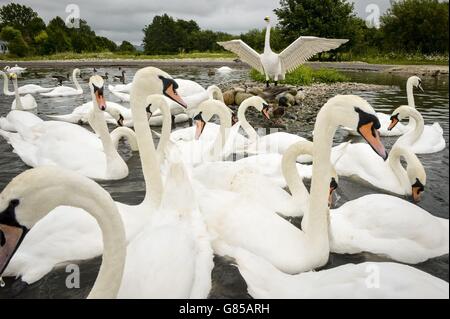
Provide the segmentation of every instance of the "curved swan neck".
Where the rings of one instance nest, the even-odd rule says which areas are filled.
[[[223,93],[222,92],[218,86],[212,85],[207,88],[207,92],[210,100],[211,99],[212,99],[220,101],[220,102],[224,103]]]
[[[60,169],[48,167],[29,171],[23,174],[36,174],[35,176],[25,175],[26,179],[23,182],[31,183],[37,180],[44,182],[45,184],[48,180],[49,186],[41,186],[37,192],[44,191],[43,196],[39,196],[39,203],[36,203],[33,213],[36,215],[29,217],[37,222],[41,219],[56,207],[63,206],[76,207],[84,210],[92,216],[97,222],[101,230],[103,239],[103,259],[97,278],[88,298],[107,299],[116,298],[121,285],[125,265],[126,253],[126,237],[123,223],[116,206],[108,192],[107,192],[96,183],[89,179],[74,173]],[[47,200],[42,199],[48,194]]]
[[[3,93],[8,96],[14,95],[16,93],[14,92],[9,91],[9,79],[5,72],[1,72],[2,75],[4,79],[3,88]]]
[[[130,98],[130,102],[135,130],[138,144],[146,187],[146,195],[143,203],[151,204],[152,208],[156,208],[160,206],[162,196],[163,186],[162,180],[159,167],[159,162],[157,157],[150,127],[147,119],[146,104],[146,93],[142,87],[146,87],[142,85],[136,85],[137,79],[135,75],[135,82],[133,82]]]
[[[115,148],[116,148],[117,150],[120,139],[125,138],[128,142],[129,143],[132,150],[133,151],[138,151],[137,138],[135,132],[131,129],[127,127],[119,127],[117,128],[111,132],[110,136]]]
[[[21,99],[19,92],[18,87],[17,79],[15,77],[12,82],[13,82],[15,98],[16,100],[16,109],[19,110],[24,110]]]
[[[312,154],[313,150],[313,143],[304,142],[293,145],[289,148],[284,154],[282,158],[282,172],[285,179],[292,195],[292,196],[296,202],[307,203],[309,199],[309,194],[303,182],[301,177],[298,172],[296,164],[297,164],[297,158],[302,155],[308,154],[308,155]]]
[[[231,114],[228,110],[226,105],[225,105],[219,101],[213,100],[208,100],[199,105],[199,110],[207,110],[213,114],[219,117],[220,126],[220,130],[218,135],[215,141],[209,151],[212,160],[219,160],[222,156],[228,137],[230,133],[231,125]]]
[[[408,166],[415,164],[411,157],[411,153],[401,147],[394,146],[391,151],[389,155],[389,164],[394,173],[406,194],[411,193],[411,187],[408,176],[407,172],[401,163],[401,158],[404,158]]]
[[[123,224],[117,208],[110,195],[93,181],[87,180],[81,183],[75,178],[72,183],[70,179],[67,183],[71,183],[75,186],[70,188],[69,197],[70,199],[60,205],[76,207],[86,211],[95,218],[99,225],[103,236],[103,259],[101,267],[95,283],[88,297],[95,299],[107,299],[116,298],[121,285],[122,278],[125,265],[126,253],[126,238]]]
[[[408,145],[412,145],[417,142],[422,135],[424,131],[424,120],[422,116],[417,109],[413,108],[409,108],[408,110],[408,114],[410,118],[410,125],[412,126],[412,130],[411,130],[407,133],[398,139],[394,146],[399,145],[403,143],[407,143]]]
[[[79,71],[76,68],[73,72],[72,76],[72,80],[77,90],[82,91],[83,91],[78,81],[77,76],[77,75]]]
[[[248,136],[249,139],[251,143],[255,143],[258,139],[259,137],[256,131],[253,127],[247,120],[246,115],[246,113],[248,109],[251,105],[246,101],[244,101],[241,105],[238,110],[238,121],[240,122],[241,126]]]
[[[265,44],[264,53],[271,52],[272,52],[270,41],[271,31],[271,25],[270,21],[267,25],[265,39]]]

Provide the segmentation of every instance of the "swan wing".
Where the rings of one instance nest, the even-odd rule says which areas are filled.
[[[280,55],[281,64],[283,73],[292,72],[301,65],[318,53],[323,52],[329,51],[335,49],[349,41],[345,39],[330,39],[314,37],[300,37],[283,51]]]
[[[218,42],[218,44],[225,48],[225,49],[234,53],[238,55],[243,61],[247,63],[258,71],[264,74],[264,69],[261,61],[260,56],[257,52],[244,42],[241,40],[233,40],[226,42]]]

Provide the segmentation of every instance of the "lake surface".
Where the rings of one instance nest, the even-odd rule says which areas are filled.
[[[64,287],[65,276],[63,271],[58,270],[29,288],[17,281],[7,280],[7,287],[0,290],[0,297],[44,298],[49,297],[79,298],[84,297],[98,270],[99,260],[81,263],[82,274],[85,278],[85,288],[78,292],[68,291]],[[444,151],[436,154],[419,156],[427,172],[428,180],[425,193],[419,206],[436,216],[449,219],[449,151],[448,146]],[[423,78],[424,93],[415,91],[416,105],[428,125],[438,121],[445,132],[445,140],[449,143],[449,104],[448,77],[439,77],[435,78]],[[369,92],[361,92],[360,95],[368,100],[377,110],[390,114],[398,106],[407,104],[405,88],[406,84],[406,77],[396,75],[373,73],[346,73],[356,82],[388,85],[392,87]],[[121,152],[126,160],[131,172],[127,179],[117,182],[105,182],[100,184],[108,190],[115,200],[129,204],[137,204],[142,201],[144,194],[144,184],[139,156],[130,152],[125,144],[121,144]],[[245,297],[245,287],[235,268],[222,258],[216,258],[212,297]],[[208,76],[209,69],[200,67],[178,67],[164,69],[174,77],[194,80],[205,86],[223,84],[234,81],[248,79],[248,69],[241,68],[228,75],[220,75]],[[47,121],[46,115],[66,114],[71,112],[73,108],[90,100],[87,80],[79,81],[85,92],[84,96],[47,99],[35,94],[38,105],[37,114]],[[28,168],[4,141],[0,137],[0,191],[13,178]],[[56,81],[51,79],[52,74],[67,75],[71,70],[58,69],[52,70],[32,70],[19,80],[19,85],[38,84],[48,88],[57,85]],[[367,194],[381,192],[345,179],[341,179],[338,194],[339,199],[337,206]],[[424,271],[448,281],[449,276],[447,255],[416,266]],[[380,257],[367,254],[344,256],[332,254],[328,268],[351,262],[353,263],[386,260]],[[9,112],[13,98],[1,94],[0,99],[0,116],[4,116]],[[310,127],[298,127],[289,127],[289,131],[311,139]],[[336,137],[336,144],[349,140],[346,133],[339,131]],[[108,73],[112,75],[121,73],[116,67],[107,69],[99,69],[99,74]],[[137,69],[126,68],[128,83]],[[92,74],[92,69],[84,68],[81,74],[86,79]],[[385,138],[384,142],[388,148],[395,142],[396,138]],[[118,102],[114,97],[107,94],[107,100]],[[71,82],[63,84],[72,86]]]

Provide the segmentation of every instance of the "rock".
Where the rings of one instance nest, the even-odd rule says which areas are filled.
[[[235,99],[236,91],[232,89],[233,90],[229,90],[223,93],[224,102],[227,106],[234,105],[235,105]]]
[[[253,95],[248,93],[242,92],[237,92],[235,98],[235,104],[237,105],[241,105],[242,103],[242,102],[251,97],[253,97]]]
[[[236,88],[232,88],[236,91],[234,92],[238,92],[245,93],[246,91],[244,88],[240,87],[234,87]]]
[[[247,90],[248,93],[253,95],[258,96],[263,94],[263,89],[262,89],[258,87],[252,87]]]
[[[297,105],[301,105],[305,99],[306,97],[306,96],[303,90],[299,90],[301,91],[298,91],[296,96],[295,97],[295,101]]]

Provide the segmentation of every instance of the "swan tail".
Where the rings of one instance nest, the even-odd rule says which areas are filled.
[[[239,270],[246,282],[248,287],[248,293],[255,298],[262,299],[273,298],[277,290],[277,287],[282,286],[283,277],[281,272],[266,260],[238,247],[235,252],[236,253],[235,258]]]
[[[1,130],[0,128],[0,136],[4,138],[8,143],[10,143],[11,135],[13,133],[8,132],[2,128]]]
[[[444,131],[440,124],[436,122],[436,123],[433,124],[433,128],[440,134],[443,135],[444,133]]]
[[[81,114],[69,114],[67,115],[49,115],[48,117],[54,120],[70,123],[74,124],[85,123],[86,121],[83,117],[83,115]]]
[[[5,131],[14,132],[16,131],[15,127],[4,117],[0,117],[0,129]]]

